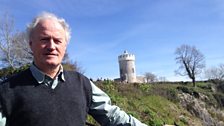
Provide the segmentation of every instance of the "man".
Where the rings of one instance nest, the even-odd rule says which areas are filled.
[[[28,26],[27,31],[30,47],[33,53],[33,63],[30,68],[12,77],[0,85],[0,124],[8,126],[84,126],[85,124],[87,114],[91,115],[103,126],[147,126],[133,117],[120,110],[119,107],[111,105],[109,97],[84,76],[76,72],[70,72],[63,70],[61,63],[65,53],[70,37],[70,29],[64,19],[61,19],[50,13],[43,13],[35,18],[32,23]]]

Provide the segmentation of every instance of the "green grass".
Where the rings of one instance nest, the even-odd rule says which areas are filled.
[[[210,97],[213,97],[211,90],[207,88],[202,88],[208,86],[203,83],[197,85],[201,85],[196,88],[192,87],[192,85],[167,84],[120,84],[110,81],[106,81],[102,82],[97,82],[97,86],[107,93],[110,96],[112,103],[118,106],[123,110],[128,113],[150,126],[162,126],[164,123],[169,124],[174,124],[174,122],[180,126],[189,126],[193,124],[199,126],[203,125],[198,118],[192,115],[184,108],[179,104],[179,100],[177,94],[181,92],[190,93],[201,93],[210,95]],[[96,125],[98,125],[92,118],[88,117],[88,121]],[[215,100],[215,98],[212,99]]]

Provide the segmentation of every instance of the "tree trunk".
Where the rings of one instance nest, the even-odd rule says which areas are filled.
[[[194,76],[192,79],[193,87],[196,87],[196,84]]]

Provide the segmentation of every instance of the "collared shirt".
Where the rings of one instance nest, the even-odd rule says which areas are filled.
[[[32,74],[39,84],[45,84],[47,86],[52,87],[50,88],[55,89],[56,85],[57,87],[58,81],[62,81],[64,82],[65,80],[63,72],[63,68],[61,65],[60,68],[55,78],[53,79],[45,74],[41,71],[33,64],[32,64],[30,68],[30,69],[32,73]]]
[[[105,93],[94,84],[90,81],[92,89],[92,103],[89,111],[95,115],[101,115],[106,116],[102,119],[99,120],[103,122],[104,122],[107,120],[111,121],[110,122],[110,126],[122,125],[126,125],[128,124],[131,126],[147,126],[147,125],[142,123],[138,120],[130,115],[127,114],[123,111],[117,106],[113,105],[111,105],[111,101],[108,95]],[[56,87],[59,81],[66,81],[64,77],[63,71],[63,67],[61,66],[59,71],[54,79],[51,78],[39,70],[35,65],[31,65],[30,69],[32,73],[32,74],[39,84],[46,84],[44,85],[49,86],[53,89]],[[2,109],[0,104],[0,126],[5,126],[6,122],[6,118],[3,114],[2,116]],[[93,118],[97,118],[99,117],[95,117]]]

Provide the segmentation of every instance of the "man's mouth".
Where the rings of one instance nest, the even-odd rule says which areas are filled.
[[[44,55],[51,56],[58,56],[58,54],[48,53],[47,53]]]

